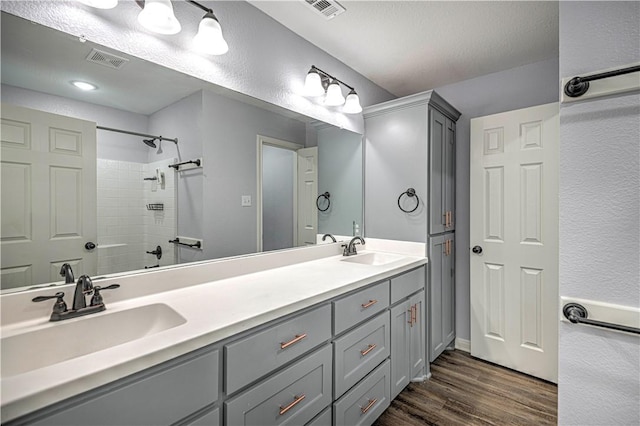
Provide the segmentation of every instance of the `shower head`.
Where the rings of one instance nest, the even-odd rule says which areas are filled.
[[[148,146],[152,148],[156,148],[157,147],[155,143],[156,138],[152,138],[154,139],[143,139],[143,142]]]

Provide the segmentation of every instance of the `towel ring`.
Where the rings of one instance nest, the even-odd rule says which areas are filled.
[[[408,190],[400,194],[398,198],[397,204],[400,209],[401,210],[406,213],[411,213],[415,211],[418,207],[420,203],[419,197],[417,195],[414,188],[408,188]],[[410,198],[415,197],[416,199],[416,203],[415,207],[411,210],[406,210],[401,206],[400,201],[403,195],[408,195],[406,196]]]
[[[330,194],[329,192],[325,192],[325,193],[319,195],[316,200],[316,207],[317,207],[319,211],[324,212],[328,210],[331,204],[330,198]],[[323,209],[320,207],[319,202],[321,197],[325,197],[324,198],[327,202],[327,207]]]

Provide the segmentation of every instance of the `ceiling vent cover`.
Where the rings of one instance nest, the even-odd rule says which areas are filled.
[[[114,69],[119,69],[123,67],[129,60],[125,58],[114,55],[94,48],[89,54],[86,58],[87,61],[108,67]]]
[[[332,0],[305,0],[305,3],[313,9],[317,13],[325,17],[325,19],[330,20],[346,11],[346,9],[336,1]]]

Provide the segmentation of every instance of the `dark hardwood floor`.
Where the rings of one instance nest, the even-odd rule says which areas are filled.
[[[464,352],[455,350],[444,352],[431,366],[432,378],[424,383],[412,383],[404,389],[375,423],[374,426],[451,425],[548,425],[557,423],[557,385],[509,369],[476,359]]]

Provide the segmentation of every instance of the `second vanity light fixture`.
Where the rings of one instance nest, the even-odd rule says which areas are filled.
[[[318,97],[324,95],[323,104],[327,106],[338,106],[343,105],[343,112],[352,114],[362,112],[359,98],[354,88],[333,76],[318,68],[313,64],[306,77],[305,81],[304,92],[305,96],[314,97]],[[350,90],[346,98],[343,96],[340,83]]]
[[[173,10],[173,6],[171,0],[135,0],[143,9],[138,16],[138,21],[142,26],[148,30],[159,34],[170,35],[176,34],[180,32],[182,28],[180,23],[175,16]],[[225,54],[228,50],[228,46],[222,34],[222,29],[218,20],[212,10],[195,1],[189,0],[185,0],[185,2],[195,6],[206,12],[199,24],[198,31],[193,40],[193,44],[195,49],[203,53],[214,55],[220,55]],[[96,8],[107,9],[114,8],[117,4],[117,0],[80,0],[80,2]]]

